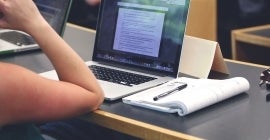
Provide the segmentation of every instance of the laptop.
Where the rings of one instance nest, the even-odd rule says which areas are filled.
[[[58,34],[62,36],[65,28],[65,26],[68,16],[71,4],[72,4],[72,0],[34,0],[35,3],[43,16],[55,30]],[[35,41],[31,36],[24,32],[15,30],[4,29],[0,29],[0,55],[3,54],[11,54],[16,52],[20,52],[39,49],[39,48]]]
[[[174,79],[178,76],[178,71],[183,40],[186,25],[189,6],[189,0],[106,0],[102,0],[101,2],[99,14],[92,60],[87,62],[86,63],[96,76],[105,93],[105,100],[113,101],[146,89],[159,85],[168,81]],[[44,72],[40,75],[53,79],[57,79],[55,71]],[[119,77],[126,77],[123,79]]]

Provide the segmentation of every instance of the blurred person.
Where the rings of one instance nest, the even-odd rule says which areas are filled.
[[[68,20],[68,22],[81,26],[85,27],[96,30],[97,18],[98,18],[99,6],[100,0],[74,0],[72,5],[71,8]]]
[[[99,4],[101,0],[84,0],[90,5],[95,5]]]

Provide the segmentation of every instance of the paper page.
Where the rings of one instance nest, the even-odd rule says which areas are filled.
[[[126,52],[130,52],[154,57],[158,57],[160,46],[162,32],[165,15],[165,13],[154,12],[137,10],[124,8],[119,8],[119,13],[117,23],[115,38],[114,42],[113,49],[122,51]]]

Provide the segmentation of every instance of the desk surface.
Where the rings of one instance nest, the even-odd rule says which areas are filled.
[[[248,92],[224,101],[201,110],[184,117],[180,117],[176,114],[168,114],[123,104],[121,101],[113,103],[105,103],[101,106],[101,110],[136,120],[138,121],[183,133],[210,140],[227,140],[229,139],[246,140],[263,139],[268,140],[270,136],[269,132],[270,128],[270,103],[266,102],[266,95],[270,93],[265,90],[258,87],[260,72],[265,69],[227,62],[228,66],[231,71],[230,77],[239,76],[246,77],[250,82],[251,88]]]
[[[120,101],[112,102],[106,102],[102,104],[101,109],[89,114],[82,116],[83,119],[120,131],[146,139],[192,139],[201,138],[211,140],[226,140],[230,139],[245,140],[256,140],[254,139],[266,140],[270,140],[270,102],[266,102],[266,95],[270,93],[270,92],[258,86],[260,73],[266,68],[252,66],[228,61],[226,62],[230,71],[229,77],[241,76],[246,77],[252,86],[248,92],[224,101],[201,110],[184,117],[181,117],[176,114],[168,114],[124,104]],[[41,51],[34,51],[34,52],[15,54],[17,55],[1,56],[0,59],[3,62],[8,62],[18,64],[28,68],[38,73],[53,69],[49,62],[49,61]],[[90,60],[91,50],[90,48],[93,44],[93,39],[87,39],[82,45],[78,45],[78,42],[72,40],[73,29],[68,26],[64,38],[70,40],[66,41],[71,44],[74,49],[82,56],[84,60]],[[218,74],[213,73],[210,77],[220,78]]]

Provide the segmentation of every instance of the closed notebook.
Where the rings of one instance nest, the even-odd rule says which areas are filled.
[[[234,96],[248,91],[250,86],[248,81],[242,77],[236,77],[228,79],[221,80],[205,79],[197,79],[182,77],[170,81],[166,83],[161,85],[138,93],[124,98],[121,100],[125,103],[155,110],[170,113],[177,113],[181,116],[184,116],[193,112],[214,104]],[[167,92],[180,86],[186,84],[188,86],[173,92]],[[156,97],[165,93],[170,93],[166,96],[162,96],[157,100],[155,100]]]

